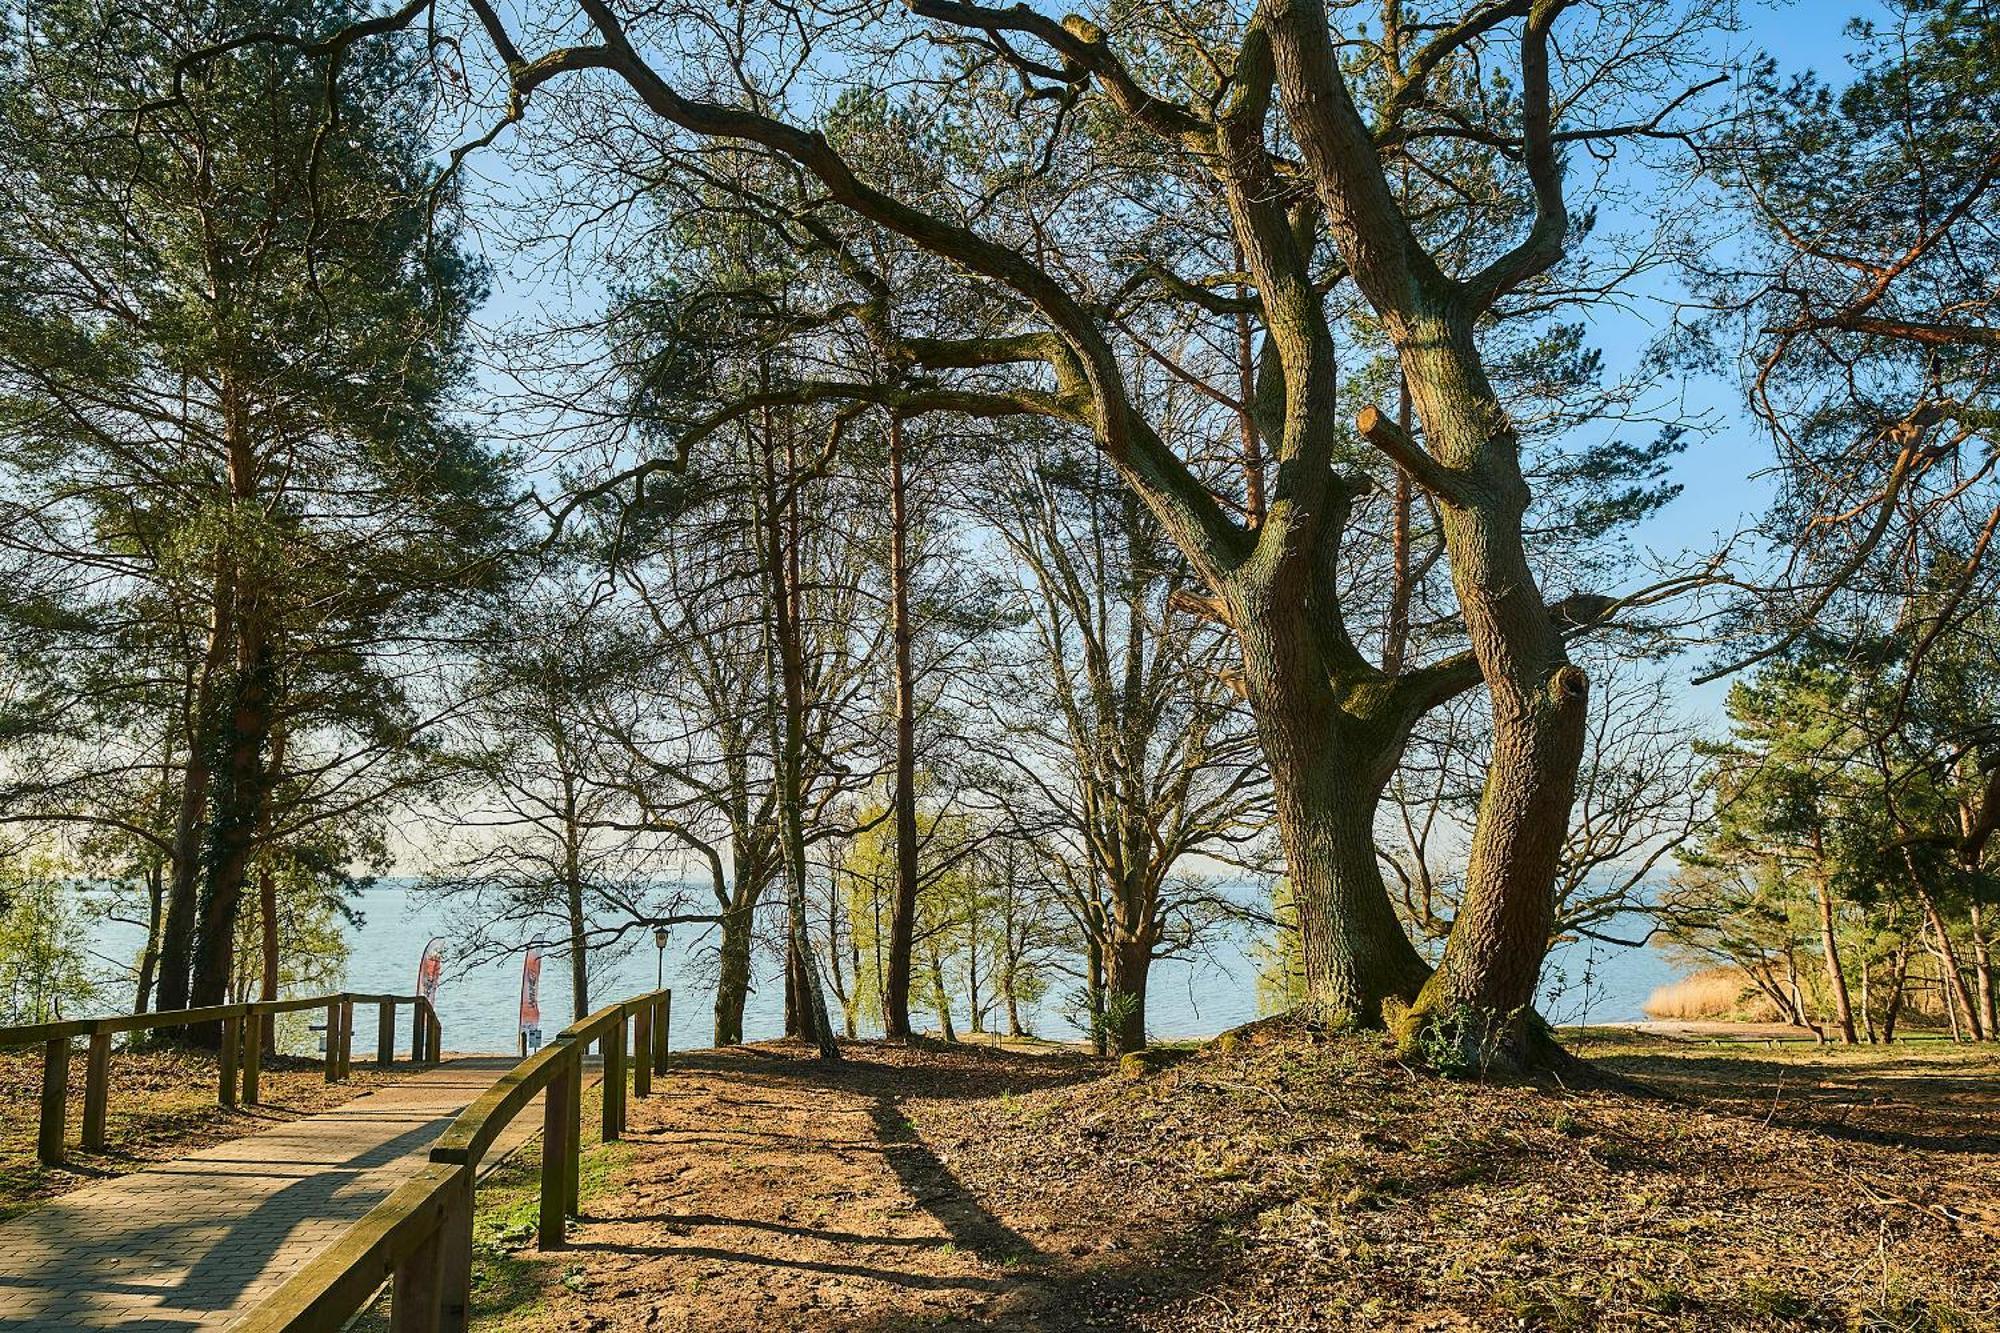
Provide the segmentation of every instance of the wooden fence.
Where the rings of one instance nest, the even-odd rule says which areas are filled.
[[[0,1028],[0,1048],[43,1045],[44,1059],[37,1152],[44,1165],[61,1165],[66,1154],[68,1088],[73,1039],[87,1039],[85,1095],[80,1140],[85,1151],[100,1151],[105,1147],[112,1040],[115,1034],[220,1023],[222,1029],[218,1060],[218,1103],[225,1107],[259,1102],[263,1016],[325,1008],[327,1038],[326,1081],[344,1081],[351,1066],[354,1005],[379,1005],[377,1064],[387,1066],[394,1062],[395,1007],[413,1005],[412,1063],[435,1063],[441,1044],[441,1028],[434,1010],[423,997],[345,993]]]
[[[388,1282],[392,1284],[392,1333],[459,1333],[467,1327],[470,1293],[474,1191],[482,1160],[507,1127],[537,1096],[545,1094],[538,1247],[550,1251],[564,1246],[566,1220],[578,1211],[584,1053],[595,1042],[603,1054],[602,1140],[618,1140],[626,1123],[627,1095],[650,1096],[653,1075],[666,1070],[672,992],[661,989],[604,1008],[559,1033],[549,1045],[520,1061],[454,1121],[432,1147],[429,1163],[285,1283],[238,1325],[239,1333],[336,1333]]]

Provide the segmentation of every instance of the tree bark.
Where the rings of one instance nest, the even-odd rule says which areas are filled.
[[[788,445],[785,485],[779,488],[770,414],[766,413],[764,448],[768,560],[773,609],[772,624],[782,689],[782,725],[779,740],[779,828],[787,877],[789,947],[801,1030],[808,1028],[823,1061],[840,1059],[808,935],[805,897],[808,868],[804,837],[805,673],[799,619],[802,609],[799,553],[801,544],[798,479]]]
[[[2000,1040],[2000,1008],[1996,1008],[1996,997],[1991,942],[1985,930],[1982,906],[1975,901],[1970,908],[1972,964],[1977,988],[1978,1006],[1987,1039]]]
[[[1143,1049],[1146,1044],[1146,1009],[1148,974],[1152,960],[1152,942],[1125,936],[1115,940],[1106,953],[1107,1024],[1109,1053],[1120,1055]]]
[[[1568,661],[1560,634],[1527,560],[1521,529],[1529,492],[1520,472],[1517,439],[1476,358],[1469,329],[1444,322],[1400,341],[1416,411],[1439,458],[1467,480],[1440,504],[1443,531],[1463,620],[1491,700],[1493,748],[1470,847],[1461,902],[1439,966],[1399,1031],[1406,1051],[1435,1020],[1454,1015],[1473,1019],[1453,1025],[1463,1044],[1475,1038],[1480,1050],[1462,1049],[1461,1058],[1483,1066],[1496,1058],[1513,1065],[1538,1063],[1555,1054],[1532,1007],[1554,918],[1554,883],[1567,833],[1586,733],[1587,677]]]
[[[1379,798],[1400,756],[1405,730],[1391,721],[1372,725],[1338,713],[1331,685],[1315,672],[1286,669],[1284,649],[1254,620],[1242,616],[1241,642],[1248,688],[1271,783],[1275,811],[1299,924],[1307,1008],[1314,1017],[1339,1025],[1381,1026],[1389,1013],[1416,998],[1430,972],[1395,917],[1375,852],[1374,819]]]
[[[747,909],[726,911],[722,916],[717,989],[714,1004],[714,1039],[717,1046],[740,1044],[743,1040],[743,1016],[750,984],[751,930],[750,913]]]
[[[226,670],[234,640],[234,582],[228,571],[226,554],[212,584],[209,632],[187,715],[187,759],[182,774],[158,963],[157,1010],[166,1011],[189,1008],[203,851],[202,842],[208,816],[209,787],[216,745],[217,683]]]
[[[270,641],[253,599],[239,618],[239,655],[233,685],[227,752],[210,805],[209,864],[199,910],[193,975],[189,993],[191,1007],[225,1004],[235,963],[236,929],[268,792],[265,749],[274,717],[274,663]],[[220,1027],[210,1024],[196,1034],[205,1043],[220,1040]]]
[[[888,433],[891,500],[891,576],[893,635],[895,738],[893,787],[895,862],[895,887],[891,904],[888,959],[883,998],[885,1037],[905,1041],[911,1034],[909,998],[919,885],[918,858],[920,847],[916,808],[915,711],[912,651],[914,632],[910,610],[907,494],[903,422],[894,414],[889,417]]]
[[[1944,918],[1934,897],[1925,883],[1907,847],[1902,850],[1907,875],[1932,931],[1947,993],[1947,1005],[1955,1003],[1973,1040],[1980,1040],[1985,1034],[1973,996],[1967,985]]]
[[[1824,878],[1820,876],[1815,883],[1822,951],[1830,993],[1844,1044],[1853,1045],[1858,1044],[1858,1036],[1848,990],[1839,954],[1834,910],[1832,897]]]
[[[275,1001],[279,995],[281,956],[275,859],[276,851],[269,843],[272,821],[271,803],[266,799],[260,820],[260,841],[262,845],[258,859],[259,920],[261,937],[261,961],[259,985],[259,1000]],[[273,790],[282,772],[285,748],[285,730],[279,727],[273,729],[267,788]],[[261,1047],[267,1051],[276,1051],[276,1013],[259,1015]]]
[[[949,993],[946,983],[941,957],[934,949],[928,952],[928,966],[933,992],[933,1006],[938,1018],[942,1039],[947,1042],[955,1042],[957,1038],[953,1020]]]
[[[1908,971],[1912,950],[1909,943],[1905,942],[1898,947],[1892,972],[1890,996],[1886,1005],[1881,1037],[1885,1044],[1893,1043],[1896,1028],[1905,999]]]

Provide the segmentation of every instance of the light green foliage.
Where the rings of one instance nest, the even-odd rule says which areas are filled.
[[[66,890],[61,864],[45,856],[19,855],[0,862],[0,901],[8,904],[0,919],[0,1024],[31,1024],[77,1016],[96,996],[87,964],[88,931],[85,916]]]
[[[1255,982],[1258,1014],[1266,1016],[1289,1012],[1306,999],[1305,977],[1300,937],[1297,930],[1290,886],[1282,877],[1271,886],[1271,911],[1275,924],[1250,946],[1250,957],[1256,969]]]

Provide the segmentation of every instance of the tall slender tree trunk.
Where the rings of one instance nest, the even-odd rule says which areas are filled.
[[[268,794],[265,748],[274,718],[274,657],[256,598],[250,598],[239,620],[239,656],[235,675],[226,760],[218,775],[211,804],[208,867],[199,909],[194,967],[188,999],[194,1008],[226,1003],[235,963],[236,931]],[[220,1025],[205,1025],[202,1040],[219,1039]]]
[[[269,795],[265,750],[276,715],[277,666],[273,608],[266,573],[245,573],[251,566],[239,563],[234,579],[234,664],[221,765],[213,776],[213,794],[209,802],[205,879],[198,905],[194,962],[188,997],[194,1008],[225,1003],[235,965],[237,923]],[[259,465],[251,435],[248,402],[233,375],[224,374],[220,387],[224,447],[231,505],[240,517],[256,511],[260,484]],[[207,1043],[220,1042],[221,1024],[211,1024],[196,1034]],[[247,551],[238,558],[256,559]]]
[[[891,512],[891,585],[894,674],[895,744],[892,800],[894,805],[895,887],[891,904],[888,963],[883,995],[885,1037],[902,1041],[911,1035],[909,1005],[915,920],[918,906],[920,845],[916,810],[915,709],[912,652],[914,632],[910,608],[907,487],[904,430],[900,416],[890,415],[888,429]]]
[[[1970,907],[1970,939],[1973,968],[1977,990],[1978,1010],[1981,1016],[1984,1033],[1988,1039],[2000,1040],[2000,1008],[1996,1008],[1996,997],[1991,942],[1986,932],[1982,905],[1975,901]]]
[[[269,841],[274,814],[269,800],[264,802],[260,823],[260,841],[262,845],[258,861],[259,920],[261,936],[260,1000],[273,1001],[279,997],[281,958],[275,852]],[[274,788],[282,773],[286,743],[285,729],[281,726],[273,729],[267,788]],[[260,1016],[262,1050],[276,1050],[276,1013],[266,1013]]]
[[[158,1010],[167,1011],[189,1008],[205,828],[208,820],[209,789],[217,741],[217,689],[234,647],[235,585],[224,555],[218,557],[219,567],[211,587],[210,625],[201,664],[196,671],[186,718],[186,758],[175,817],[171,869],[162,924],[156,989]]]
[[[149,868],[147,876],[148,904],[146,941],[140,958],[133,1011],[141,1015],[147,1012],[158,964],[165,884],[169,866],[165,860],[156,860]]]
[[[946,982],[941,954],[934,948],[927,950],[928,968],[933,994],[933,1008],[938,1017],[941,1037],[945,1042],[956,1042],[957,1036],[954,1025],[949,992]]]
[[[1892,971],[1890,995],[1886,1004],[1881,1038],[1885,1044],[1893,1043],[1896,1028],[1905,999],[1909,965],[1913,951],[1906,940],[1898,946]]]
[[[1944,918],[1934,897],[1925,883],[1909,850],[1905,846],[1902,855],[1909,881],[1918,899],[1934,938],[1934,947],[1940,962],[1948,1005],[1956,1004],[1957,1011],[1964,1016],[1966,1030],[1974,1041],[1982,1039],[1984,1031],[1973,995],[1968,987]]]
[[[572,1012],[574,1020],[581,1020],[591,1013],[587,923],[583,880],[578,852],[572,835],[566,854],[563,882],[565,920],[572,988]]]
[[[1101,930],[1093,929],[1087,933],[1085,994],[1091,1025],[1090,1036],[1094,1053],[1101,1058],[1108,1053],[1109,1034],[1107,1028],[1105,973],[1105,954]]]
[[[1829,991],[1844,1044],[1857,1045],[1858,1037],[1848,990],[1839,952],[1833,899],[1823,872],[1816,872],[1814,885],[1823,957]],[[1815,834],[1815,855],[1819,854],[1818,838]]]
[[[764,452],[768,560],[773,606],[773,628],[782,685],[782,727],[779,739],[779,822],[788,889],[788,931],[801,1029],[808,1025],[821,1059],[835,1062],[839,1055],[808,934],[805,896],[808,868],[804,837],[805,675],[799,618],[802,612],[799,554],[801,542],[797,469],[788,442],[785,487],[780,491],[770,413],[765,413]]]

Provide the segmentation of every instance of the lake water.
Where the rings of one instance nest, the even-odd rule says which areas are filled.
[[[1154,966],[1148,1006],[1150,1035],[1157,1039],[1207,1037],[1257,1017],[1255,970],[1246,937],[1219,939],[1203,958],[1162,960]],[[1544,1013],[1555,1023],[1627,1021],[1643,1017],[1639,1007],[1652,989],[1673,979],[1676,971],[1654,950],[1578,942],[1555,951],[1545,970]],[[713,1032],[713,932],[691,926],[676,928],[663,958],[647,943],[593,967],[592,996],[599,1004],[652,988],[659,966],[674,994],[670,1039],[675,1049],[708,1046]],[[346,990],[411,994],[423,948],[444,923],[436,905],[394,881],[380,881],[354,901],[363,923],[349,931],[351,950]],[[447,1049],[458,1051],[509,1051],[516,1048],[521,962],[517,957],[466,969],[448,965],[437,1003]],[[781,1035],[783,986],[775,960],[760,957],[744,1020],[745,1037],[754,1040]],[[565,959],[553,952],[543,963],[541,985],[542,1030],[550,1036],[569,1022],[571,989]],[[1059,977],[1052,998],[1028,1019],[1037,1035],[1060,1039],[1081,1035],[1058,1013],[1071,980]],[[125,960],[135,955],[144,938],[138,928],[110,922],[93,944],[103,959]],[[106,995],[105,1012],[129,1005],[129,983],[120,981]],[[373,1046],[374,1017],[366,1013],[357,1018],[358,1044]],[[407,1009],[400,1011],[399,1047],[408,1049]],[[934,1024],[935,1016],[919,1008],[918,1025]],[[954,1020],[962,1033],[969,1024],[962,1013]]]

